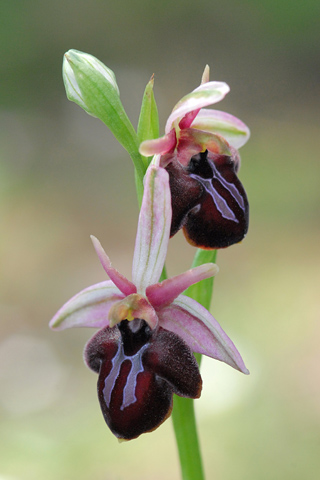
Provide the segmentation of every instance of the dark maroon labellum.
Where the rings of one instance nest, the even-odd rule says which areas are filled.
[[[155,429],[171,414],[173,393],[190,398],[196,398],[200,397],[202,382],[197,363],[190,349],[178,336],[173,333],[161,328],[152,331],[145,321],[140,319],[135,319],[130,322],[124,320],[118,325],[112,328],[107,327],[99,331],[88,343],[85,349],[85,360],[89,367],[99,374],[98,383],[98,395],[102,412],[106,422],[113,433],[119,438],[129,440],[137,437],[141,434]]]
[[[173,161],[165,168],[169,173],[173,215],[171,229],[171,237],[182,227],[187,239],[191,244],[204,249],[214,249],[227,247],[242,240],[247,233],[249,217],[249,207],[247,197],[244,189],[236,174],[236,164],[230,156],[214,154],[206,150],[192,157],[187,167],[183,167],[178,161]]]

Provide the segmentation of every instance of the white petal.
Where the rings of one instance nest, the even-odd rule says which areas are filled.
[[[82,95],[73,70],[68,60],[67,53],[63,59],[63,78],[67,96],[69,100],[73,101],[79,105],[86,110],[86,106],[82,97]]]

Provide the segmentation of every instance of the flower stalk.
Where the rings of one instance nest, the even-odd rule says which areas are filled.
[[[182,480],[205,480],[200,445],[198,437],[197,426],[193,399],[188,399],[174,396],[174,406],[172,416],[173,426],[179,455],[181,470]],[[214,277],[203,280],[191,286],[186,290],[185,294],[198,302],[209,310],[213,293],[213,287]],[[205,250],[197,249],[192,265],[193,268],[208,262],[216,263],[217,250]],[[200,367],[202,355],[195,353],[197,361]]]
[[[175,395],[174,400],[174,406],[172,414],[172,418],[173,424],[179,456],[182,480],[204,480],[204,474],[200,446],[198,438],[197,428],[194,407],[194,401],[190,399],[181,398]]]

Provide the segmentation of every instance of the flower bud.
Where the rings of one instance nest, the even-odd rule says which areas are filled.
[[[114,73],[94,56],[75,50],[70,50],[64,55],[63,66],[63,78],[68,99],[75,102],[88,113],[104,122],[124,148],[128,151],[133,160],[137,170],[143,168],[139,165],[142,161],[138,150],[139,144],[137,135],[125,111],[120,99],[119,90]]]
[[[94,56],[75,50],[70,50],[64,55],[63,64],[63,78],[68,99],[75,102],[91,115],[97,117],[97,112],[94,103],[94,97],[91,102],[86,93],[86,88],[89,89],[92,82],[98,85],[104,90],[109,91],[110,99],[114,96],[120,97],[119,90],[114,73]]]

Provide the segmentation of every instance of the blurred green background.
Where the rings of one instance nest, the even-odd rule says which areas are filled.
[[[71,296],[88,285],[106,279],[92,247],[89,234],[98,236],[118,270],[130,276],[138,210],[130,160],[105,127],[66,99],[61,76],[62,54],[72,47],[93,54],[115,71],[123,102],[132,121],[136,125],[142,93],[151,74],[155,72],[155,91],[162,129],[175,102],[198,85],[206,62],[211,66],[211,79],[227,81],[232,92],[216,107],[238,116],[251,127],[252,138],[243,149],[240,177],[248,193],[251,207],[250,233],[241,244],[218,253],[219,274],[216,279],[212,312],[236,344],[252,374],[247,377],[218,362],[206,359],[203,364],[204,391],[196,405],[207,479],[221,480],[302,480],[317,480],[320,474],[320,445],[319,202],[319,23],[320,5],[317,0],[265,1],[208,0],[188,1],[121,0],[1,1],[0,121],[0,285],[0,480],[69,480],[179,479],[179,467],[170,419],[155,432],[120,445],[104,424],[96,395],[96,376],[82,364],[82,348],[93,332],[86,329],[53,333],[46,327],[53,314]],[[170,243],[168,267],[171,276],[189,267],[194,252],[179,233]]]

